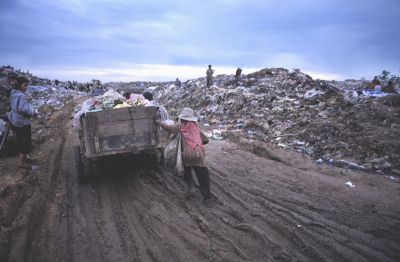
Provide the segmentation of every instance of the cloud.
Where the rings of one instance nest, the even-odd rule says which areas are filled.
[[[203,67],[210,63],[216,66],[231,68],[244,64],[250,68],[279,67],[298,68],[326,75],[349,76],[378,73],[382,70],[397,71],[399,67],[400,53],[398,49],[400,42],[399,28],[400,2],[395,0],[370,0],[360,1],[330,0],[322,1],[300,0],[266,0],[242,1],[232,0],[198,1],[167,0],[162,2],[153,0],[39,0],[35,1],[21,0],[2,0],[0,4],[0,62],[31,69],[77,68],[85,69],[103,69],[108,72],[114,68],[122,68],[126,65],[161,65]],[[157,70],[151,72],[173,72],[168,70]],[[148,71],[138,71],[146,75]]]

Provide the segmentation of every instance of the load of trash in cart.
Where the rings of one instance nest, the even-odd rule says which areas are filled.
[[[74,119],[74,126],[77,126],[80,117],[84,116],[88,112],[93,112],[110,109],[123,108],[133,107],[137,106],[141,106],[145,107],[154,105],[153,102],[146,99],[144,97],[142,94],[130,94],[127,98],[114,90],[110,89],[102,95],[92,97],[88,99],[83,102],[81,107],[79,107],[75,110]]]

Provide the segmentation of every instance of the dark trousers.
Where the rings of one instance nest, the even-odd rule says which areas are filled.
[[[31,153],[31,125],[26,125],[28,126],[18,127],[14,127],[15,133],[16,131],[16,135],[18,146],[18,150],[19,154],[27,154]]]
[[[210,197],[211,194],[210,189],[210,182],[208,168],[206,167],[189,166],[185,166],[184,169],[184,179],[189,186],[193,186],[194,184],[193,178],[192,175],[192,169],[194,170],[199,184],[200,190],[204,198]]]

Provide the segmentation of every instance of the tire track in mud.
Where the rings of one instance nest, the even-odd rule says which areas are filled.
[[[129,195],[134,202],[134,209],[132,213],[143,212],[141,215],[142,219],[147,230],[155,243],[161,242],[162,244],[166,246],[164,254],[172,254],[169,258],[159,258],[169,261],[175,260],[178,261],[190,260],[190,255],[183,251],[185,250],[189,250],[196,252],[206,258],[206,253],[192,245],[190,240],[182,233],[182,229],[188,233],[183,227],[178,229],[179,223],[170,219],[167,219],[171,214],[170,210],[176,209],[176,206],[172,200],[177,200],[179,204],[179,199],[175,198],[174,195],[171,195],[172,199],[165,197],[168,191],[161,187],[158,182],[161,179],[153,174],[145,173],[144,178],[141,184],[146,194],[139,193],[135,195],[131,194]],[[150,202],[147,196],[151,196]],[[157,181],[154,180],[155,177]]]
[[[247,259],[247,257],[241,249],[234,243],[230,239],[235,236],[228,237],[224,237],[225,232],[221,232],[217,229],[221,227],[219,225],[212,227],[213,222],[209,223],[205,217],[208,212],[201,212],[201,207],[196,203],[191,203],[182,199],[182,195],[178,200],[183,208],[188,215],[191,220],[193,225],[197,225],[204,234],[206,234],[206,238],[202,237],[211,244],[210,246],[214,245],[216,246],[221,245],[224,250],[231,248],[233,253],[239,256],[238,261],[245,259]],[[183,242],[189,243],[190,239],[181,235]],[[208,260],[215,252],[209,252]],[[217,221],[222,221],[221,217],[217,217]],[[207,250],[203,250],[203,255],[206,255]],[[161,188],[157,188],[157,192],[161,191]],[[179,233],[176,231],[177,235]],[[212,241],[215,239],[217,241]],[[203,258],[207,258],[206,256]],[[210,211],[209,209],[206,210]]]
[[[144,169],[138,170],[132,165],[132,161],[119,167],[120,162],[108,166],[88,185],[74,184],[76,174],[73,164],[73,158],[65,156],[59,176],[66,176],[59,179],[55,195],[65,193],[65,198],[50,202],[53,206],[41,227],[34,261],[215,261],[365,261],[369,260],[395,261],[400,253],[399,245],[390,240],[377,238],[372,235],[350,227],[334,217],[339,203],[323,195],[319,196],[301,186],[296,185],[305,173],[294,168],[283,170],[284,163],[274,169],[283,171],[279,175],[275,174],[267,177],[262,176],[264,172],[257,171],[258,166],[251,166],[253,161],[246,152],[241,163],[250,167],[238,166],[210,166],[212,191],[216,193],[221,203],[213,208],[206,208],[201,205],[201,197],[198,192],[194,198],[183,199],[185,184],[181,179],[164,170],[162,173]],[[64,148],[66,156],[72,154],[72,145],[77,143],[76,136],[72,135],[68,140],[69,147]],[[59,228],[52,232],[51,228]]]
[[[264,206],[270,220],[271,212],[280,222],[275,228],[278,232],[289,231],[289,228],[284,228],[283,220],[287,225],[299,223],[306,226],[314,225],[318,225],[317,228],[325,230],[314,230],[314,228],[307,227],[307,230],[302,230],[302,236],[296,233],[296,240],[302,243],[312,243],[312,249],[306,248],[318,259],[322,259],[326,258],[326,254],[331,254],[332,258],[340,258],[343,260],[366,260],[372,257],[376,260],[385,261],[391,260],[382,253],[389,248],[396,248],[396,245],[391,243],[383,243],[372,240],[372,237],[366,234],[349,228],[347,226],[338,224],[310,210],[297,205],[301,201],[296,201],[293,206],[290,198],[280,200],[278,196],[270,197],[270,193],[260,189],[255,185],[246,186],[249,184],[237,182],[241,180],[237,178],[235,179],[228,179],[230,186],[234,185],[239,191],[249,199],[254,200]],[[222,173],[214,168],[211,168],[216,179],[220,182],[228,180]],[[268,221],[271,226],[275,220]],[[252,208],[247,206],[246,208],[251,212]],[[245,201],[240,199],[242,206]],[[315,247],[319,250],[326,250],[323,252],[319,252]],[[356,240],[357,244],[351,244]],[[352,238],[352,242],[347,240]],[[303,235],[308,236],[305,239]],[[267,218],[265,215],[261,217]]]
[[[20,211],[21,215],[14,226],[21,229],[18,233],[13,236],[11,240],[11,249],[8,256],[9,261],[29,261],[34,260],[37,253],[38,252],[36,248],[32,249],[32,247],[29,243],[33,242],[37,234],[44,239],[48,239],[48,233],[44,230],[37,229],[42,222],[42,220],[48,221],[47,209],[50,208],[51,199],[53,199],[55,195],[55,185],[57,185],[58,178],[60,174],[61,160],[65,149],[66,133],[61,131],[59,135],[59,140],[54,141],[55,145],[53,151],[54,153],[49,155],[49,161],[47,165],[43,165],[39,170],[39,174],[44,176],[39,178],[39,182],[34,194],[24,204]]]

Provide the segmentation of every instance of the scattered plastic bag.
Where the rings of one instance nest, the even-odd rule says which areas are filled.
[[[96,100],[103,98],[112,98],[110,99],[125,101],[126,99],[126,98],[114,90],[112,89],[109,90],[102,95],[98,97],[96,97]]]
[[[85,100],[82,105],[82,106],[79,111],[75,113],[74,117],[74,121],[73,126],[77,126],[80,117],[92,109],[95,103],[95,100],[91,98],[86,100]]]
[[[343,160],[339,160],[341,161],[336,161],[335,163],[343,165],[348,167],[352,169],[366,170],[367,168],[361,165],[359,165],[355,163],[349,161]]]
[[[314,89],[308,91],[304,94],[304,98],[307,99],[308,99],[318,96],[325,94],[324,92],[318,90],[318,91]]]
[[[178,147],[178,135],[175,135],[169,139],[165,147],[164,152],[165,166],[170,169],[172,169],[174,166],[176,162],[177,151]]]
[[[353,182],[348,181],[350,182],[346,182],[345,185],[349,187],[354,188],[355,186],[355,185],[351,183]]]
[[[365,90],[361,92],[363,92],[363,95],[371,97],[382,97],[390,95],[390,94],[382,92],[381,90],[375,90],[371,91],[369,90]]]

